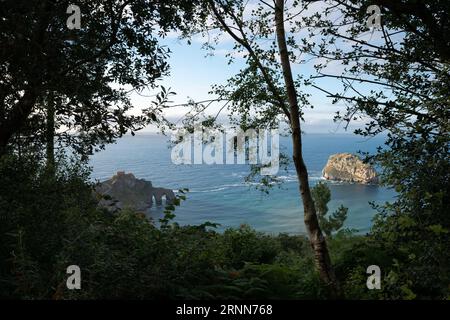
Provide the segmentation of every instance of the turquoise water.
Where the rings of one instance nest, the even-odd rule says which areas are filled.
[[[280,188],[274,187],[268,195],[256,189],[254,185],[246,184],[244,180],[249,171],[248,165],[174,165],[171,161],[167,137],[154,134],[143,134],[123,137],[115,144],[107,146],[107,149],[92,156],[93,178],[101,181],[109,178],[117,171],[133,172],[136,177],[151,180],[154,186],[175,189],[190,188],[187,198],[177,210],[175,221],[181,224],[197,224],[209,221],[221,224],[221,229],[228,227],[235,227],[245,223],[260,231],[272,233],[286,232],[292,234],[305,233],[302,210],[295,173],[291,166],[288,171],[280,170],[279,176],[284,182]],[[393,199],[394,194],[392,190],[377,186],[340,183],[329,183],[332,195],[332,199],[329,205],[330,213],[341,204],[349,208],[349,212],[346,227],[358,229],[361,234],[368,231],[375,213],[368,202],[382,203]],[[383,144],[383,137],[378,137],[367,140],[361,137],[345,134],[305,134],[304,139],[304,151],[305,161],[308,166],[311,186],[321,180],[321,171],[330,155],[335,153],[365,151],[373,152]],[[163,207],[153,207],[148,215],[157,220],[163,216]],[[289,153],[290,139],[281,138],[282,151]]]

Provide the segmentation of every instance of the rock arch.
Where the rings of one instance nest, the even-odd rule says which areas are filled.
[[[153,204],[153,197],[155,200],[156,205],[162,205],[162,197],[165,196],[166,202],[168,204],[172,203],[175,198],[175,195],[172,189],[158,188],[153,187],[150,196],[150,206],[154,205]]]
[[[146,212],[153,205],[153,198],[157,205],[162,205],[162,198],[165,197],[167,204],[171,204],[175,198],[174,192],[170,189],[153,187],[152,183],[143,179],[138,179],[131,173],[127,173],[120,171],[111,178],[98,184],[95,188],[95,192],[99,194],[99,205],[107,208],[111,211],[116,211],[128,207],[141,212]],[[105,199],[106,195],[110,199]]]

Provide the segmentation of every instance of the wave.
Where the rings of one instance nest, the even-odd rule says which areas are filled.
[[[247,182],[243,181],[238,183],[218,185],[212,186],[205,188],[193,188],[188,192],[195,193],[204,193],[217,192],[239,187],[240,188],[244,187],[257,186],[263,186],[264,184],[260,182]],[[298,182],[297,175],[286,175],[284,176],[278,176],[277,178],[280,183]],[[312,181],[326,180],[320,176],[313,176],[308,178]],[[272,182],[271,185],[274,185],[278,182]]]
[[[213,186],[207,189],[190,189],[190,192],[195,193],[199,193],[216,192],[226,190],[231,188],[240,187],[244,187],[249,186],[245,183],[238,183],[234,184],[227,184],[223,185]]]

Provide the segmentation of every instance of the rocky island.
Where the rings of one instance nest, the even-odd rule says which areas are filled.
[[[328,180],[351,182],[366,184],[378,184],[378,179],[377,174],[374,168],[368,164],[364,163],[358,156],[348,153],[338,153],[330,156],[326,165],[322,171],[323,177]]]
[[[157,205],[161,205],[163,197],[165,197],[167,203],[171,203],[175,197],[174,193],[171,189],[159,188],[153,186],[151,182],[143,179],[138,179],[131,173],[127,173],[120,171],[115,175],[109,179],[100,183],[95,189],[96,192],[103,197],[98,204],[113,211],[127,207],[138,211],[145,212],[153,206],[153,198]]]

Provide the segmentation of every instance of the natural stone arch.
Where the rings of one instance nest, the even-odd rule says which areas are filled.
[[[168,204],[172,203],[175,198],[175,195],[172,189],[158,188],[152,187],[152,192],[150,196],[150,206],[152,206],[154,197],[156,205],[162,205],[162,197],[165,196],[166,200],[166,204]]]
[[[99,205],[107,208],[113,212],[128,207],[141,212],[146,212],[153,205],[153,197],[157,205],[162,205],[162,198],[165,197],[167,205],[173,203],[175,196],[174,192],[170,189],[160,188],[153,187],[152,183],[143,179],[138,179],[131,173],[126,173],[122,171],[118,171],[112,178],[102,182],[95,187],[95,191],[99,196]]]

